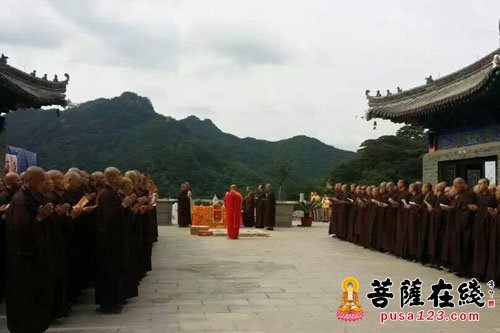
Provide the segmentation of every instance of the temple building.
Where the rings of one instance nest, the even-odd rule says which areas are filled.
[[[45,106],[57,105],[63,107],[67,105],[66,94],[66,89],[69,79],[69,75],[65,73],[65,80],[59,81],[56,74],[53,79],[49,80],[46,74],[41,77],[36,77],[36,70],[30,74],[26,73],[7,64],[8,57],[3,54],[0,57],[0,156],[5,156],[5,140],[3,131],[5,124],[5,114],[18,109],[33,108],[38,108]]]
[[[486,177],[495,183],[499,183],[500,166],[499,161],[500,146],[500,48],[468,66],[436,80],[431,77],[426,78],[426,84],[403,92],[398,86],[397,92],[393,93],[387,92],[383,97],[379,90],[374,97],[366,91],[369,107],[366,119],[382,118],[397,123],[420,126],[428,130],[429,142],[429,151],[423,158],[423,181],[434,183],[445,181],[449,184],[457,177],[462,177],[470,184],[476,184],[480,178]]]

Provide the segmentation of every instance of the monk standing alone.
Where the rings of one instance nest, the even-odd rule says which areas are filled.
[[[241,223],[241,218],[242,198],[241,194],[237,190],[236,185],[231,185],[229,192],[227,192],[224,198],[224,203],[226,218],[227,230],[227,234],[229,239],[238,239],[239,231]]]
[[[265,190],[266,190],[265,210],[264,215],[264,225],[266,228],[266,230],[273,230],[275,226],[276,222],[276,201],[275,196],[273,192],[271,184],[266,184]]]
[[[264,222],[265,204],[266,196],[264,192],[263,187],[262,185],[258,185],[258,196],[256,202],[256,228],[264,228]]]

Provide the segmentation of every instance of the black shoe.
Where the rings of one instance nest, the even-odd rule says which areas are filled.
[[[267,228],[266,229],[266,230],[270,230],[271,231],[275,229],[273,227],[269,227]]]

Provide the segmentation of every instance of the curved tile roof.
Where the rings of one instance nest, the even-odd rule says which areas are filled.
[[[69,75],[65,74],[67,80],[61,81],[51,81],[28,74],[11,66],[6,63],[6,58],[2,57],[0,64],[0,112],[7,112],[21,108],[38,108],[42,106],[55,105],[66,106],[66,89],[69,79]]]
[[[465,99],[486,86],[492,77],[500,74],[500,49],[497,49],[476,62],[462,69],[427,84],[399,93],[387,96],[379,97],[367,96],[369,107],[367,114],[367,119],[378,118],[382,118],[391,120],[395,122],[404,122],[406,119],[413,118],[438,111],[456,103],[460,103]]]

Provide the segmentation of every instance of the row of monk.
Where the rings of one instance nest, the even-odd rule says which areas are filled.
[[[243,225],[246,227],[266,228],[268,230],[273,230],[276,224],[276,198],[271,184],[266,184],[265,187],[262,185],[258,185],[256,194],[251,187],[246,187],[246,195],[243,199],[242,209],[243,213]]]
[[[405,259],[442,269],[446,269],[460,276],[473,276],[483,281],[495,280],[496,286],[500,285],[500,187],[490,186],[488,179],[482,179],[471,189],[462,178],[456,178],[450,187],[445,183],[438,183],[433,190],[432,184],[416,182],[408,186],[406,180],[399,180],[396,186],[393,182],[382,183],[378,186],[360,186],[352,183],[349,190],[348,185],[336,184],[332,200],[333,204],[329,232],[338,238],[372,249],[393,254]]]
[[[30,167],[22,174],[9,173],[4,178],[0,195],[0,209],[3,214],[0,227],[0,296],[5,296],[8,329],[12,332],[41,332],[46,330],[54,319],[70,315],[72,304],[78,303],[82,290],[93,285],[95,289],[95,303],[99,306],[98,311],[106,313],[120,313],[127,298],[138,296],[138,284],[151,268],[151,251],[153,243],[157,241],[158,233],[155,208],[157,197],[156,190],[148,176],[136,171],[127,171],[124,176],[115,167],[109,167],[103,172],[96,172],[91,175],[74,167],[64,174],[56,170],[45,171],[38,167]]]

